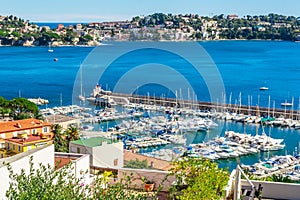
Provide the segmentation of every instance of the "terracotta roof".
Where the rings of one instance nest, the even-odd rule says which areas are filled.
[[[19,120],[3,122],[0,122],[0,133],[4,133],[8,132],[25,130],[29,129],[42,127],[45,126],[51,126],[51,124],[47,122],[44,122],[44,121],[32,118],[29,119]]]
[[[5,140],[8,141],[9,141],[17,143],[22,144],[22,145],[26,143],[34,143],[32,144],[39,142],[46,142],[52,140],[51,136],[50,138],[42,139],[41,136],[28,135],[27,138],[21,139],[23,138],[9,138]]]
[[[155,169],[163,170],[166,171],[171,169],[172,167],[170,163],[170,162],[160,159],[147,156],[131,152],[132,151],[124,150],[124,161],[125,163],[131,160],[134,160],[138,159],[140,161],[147,160],[148,165],[151,165],[151,162],[153,167]]]
[[[55,157],[54,163],[55,167],[56,170],[61,168],[66,165],[70,163],[72,159],[68,158],[59,157]]]

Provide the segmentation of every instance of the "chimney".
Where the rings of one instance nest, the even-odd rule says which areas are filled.
[[[15,126],[18,128],[21,128],[21,125],[18,121]]]

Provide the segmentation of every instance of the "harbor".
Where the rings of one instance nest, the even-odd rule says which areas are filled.
[[[297,155],[299,147],[298,140],[284,139],[289,137],[284,132],[290,132],[297,135],[298,129],[297,111],[293,111],[295,118],[292,119],[286,118],[281,114],[292,112],[278,109],[275,112],[281,113],[280,117],[271,119],[261,115],[264,112],[271,113],[268,108],[259,108],[260,112],[259,115],[248,115],[249,108],[245,106],[238,108],[232,108],[231,112],[227,109],[234,105],[218,105],[213,103],[197,102],[192,102],[181,100],[179,105],[177,99],[162,99],[155,97],[132,96],[132,95],[110,93],[98,95],[106,95],[106,99],[110,99],[113,104],[104,106],[97,105],[93,102],[88,102],[84,108],[76,105],[41,109],[43,115],[63,114],[71,116],[81,121],[81,137],[86,138],[98,136],[103,136],[124,141],[124,148],[134,152],[158,158],[169,161],[182,156],[201,157],[213,160],[218,162],[220,166],[227,167],[233,169],[238,159],[245,164],[253,164],[257,161],[265,159],[271,155],[283,155],[288,154]],[[295,125],[287,125],[283,123],[291,122]],[[254,110],[250,113],[258,114]],[[280,125],[278,121],[283,121]]]

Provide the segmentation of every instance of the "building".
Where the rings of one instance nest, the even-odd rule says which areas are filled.
[[[227,15],[227,19],[230,20],[238,19],[238,15],[234,14],[229,14],[231,15]]]
[[[5,192],[8,190],[10,181],[9,175],[9,171],[8,171],[6,166],[5,166],[4,162],[10,164],[14,172],[20,172],[22,168],[27,175],[29,173],[30,165],[29,161],[31,156],[32,156],[32,161],[34,164],[34,168],[38,168],[40,162],[44,165],[49,165],[54,168],[54,145],[49,145],[37,149],[33,149],[27,152],[23,153],[7,158],[0,159],[0,172],[1,176],[0,187],[0,199],[6,199],[5,196]]]
[[[14,121],[0,122],[0,158],[11,156],[23,152],[48,144],[52,144],[52,139],[53,135],[50,123],[41,120],[30,118],[31,119],[18,120]]]
[[[65,130],[66,130],[71,126],[75,125],[76,127],[80,127],[80,119],[77,119],[69,116],[57,114],[56,115],[52,114],[50,115],[46,115],[45,117],[45,121],[50,123],[53,124],[59,124]]]
[[[102,137],[95,137],[86,139],[80,140],[78,140],[70,142],[69,148],[69,152],[72,153],[89,154],[90,156],[90,165],[93,166],[105,168],[122,168],[123,166],[124,155],[123,142],[118,140],[110,139]]]
[[[10,182],[9,173],[7,166],[3,163],[9,163],[14,173],[19,172],[23,169],[26,174],[29,174],[30,164],[29,160],[32,156],[33,168],[36,169],[40,169],[39,163],[45,166],[49,166],[52,168],[56,167],[56,170],[59,170],[67,164],[71,163],[69,172],[76,178],[81,180],[84,185],[91,183],[93,179],[90,175],[89,160],[89,155],[76,154],[62,153],[58,152],[54,152],[54,144],[48,145],[38,148],[29,150],[29,151],[7,158],[0,159],[0,172],[1,176],[0,187],[0,199],[6,199],[5,194],[9,187]]]

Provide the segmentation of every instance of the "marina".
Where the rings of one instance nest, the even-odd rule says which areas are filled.
[[[170,161],[181,156],[202,157],[217,161],[221,166],[234,167],[235,160],[238,158],[244,162],[252,164],[268,155],[283,155],[286,153],[297,153],[298,141],[293,139],[293,144],[283,139],[287,137],[282,129],[292,130],[296,131],[295,127],[285,126],[275,126],[276,121],[287,120],[284,118],[280,119],[274,118],[274,124],[267,123],[262,120],[247,122],[247,116],[237,118],[238,114],[230,114],[236,118],[229,118],[228,113],[204,111],[197,109],[186,108],[168,107],[151,104],[140,104],[130,103],[128,104],[119,104],[110,108],[94,109],[97,107],[82,107],[78,106],[56,107],[41,110],[44,115],[50,115],[54,113],[58,113],[72,116],[81,120],[82,124],[82,138],[99,136],[99,135],[118,139],[124,141],[124,148],[138,153],[163,159]],[[233,128],[237,126],[244,129],[238,129]],[[93,134],[88,133],[93,130]]]

